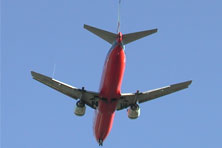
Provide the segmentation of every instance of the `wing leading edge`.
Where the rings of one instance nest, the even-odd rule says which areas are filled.
[[[188,86],[192,83],[191,79],[190,81],[188,81],[171,85],[164,87],[152,90],[146,91],[147,92],[128,93],[122,94],[117,106],[117,110],[121,110],[126,108],[138,102],[139,103],[141,103],[155,99],[159,97],[173,93],[184,89],[189,87]]]
[[[59,81],[44,75],[37,73],[33,71],[31,71],[31,72],[33,79],[34,79],[56,90],[76,100],[79,99],[83,100],[87,105],[94,109],[97,107],[98,103],[99,94],[95,92],[84,90],[84,88],[80,89],[77,88]]]

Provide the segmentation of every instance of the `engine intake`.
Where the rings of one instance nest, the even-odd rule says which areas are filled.
[[[83,116],[85,114],[86,106],[85,108],[85,103],[81,101],[79,101],[76,103],[76,107],[74,112],[75,114],[75,115],[79,116]]]
[[[140,108],[138,104],[134,104],[133,106],[132,104],[128,110],[127,109],[128,113],[128,117],[131,119],[135,119],[139,117],[140,115]]]

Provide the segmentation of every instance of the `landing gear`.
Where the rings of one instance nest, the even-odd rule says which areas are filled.
[[[98,140],[99,146],[103,146],[103,140],[101,139]]]

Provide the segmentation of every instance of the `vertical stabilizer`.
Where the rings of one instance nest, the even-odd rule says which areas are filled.
[[[120,31],[120,8],[121,0],[119,0],[118,7],[118,18],[117,29],[117,33],[121,32]]]

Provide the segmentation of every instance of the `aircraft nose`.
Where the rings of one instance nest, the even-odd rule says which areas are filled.
[[[101,146],[103,145],[103,139],[99,139],[98,142],[100,147]]]

